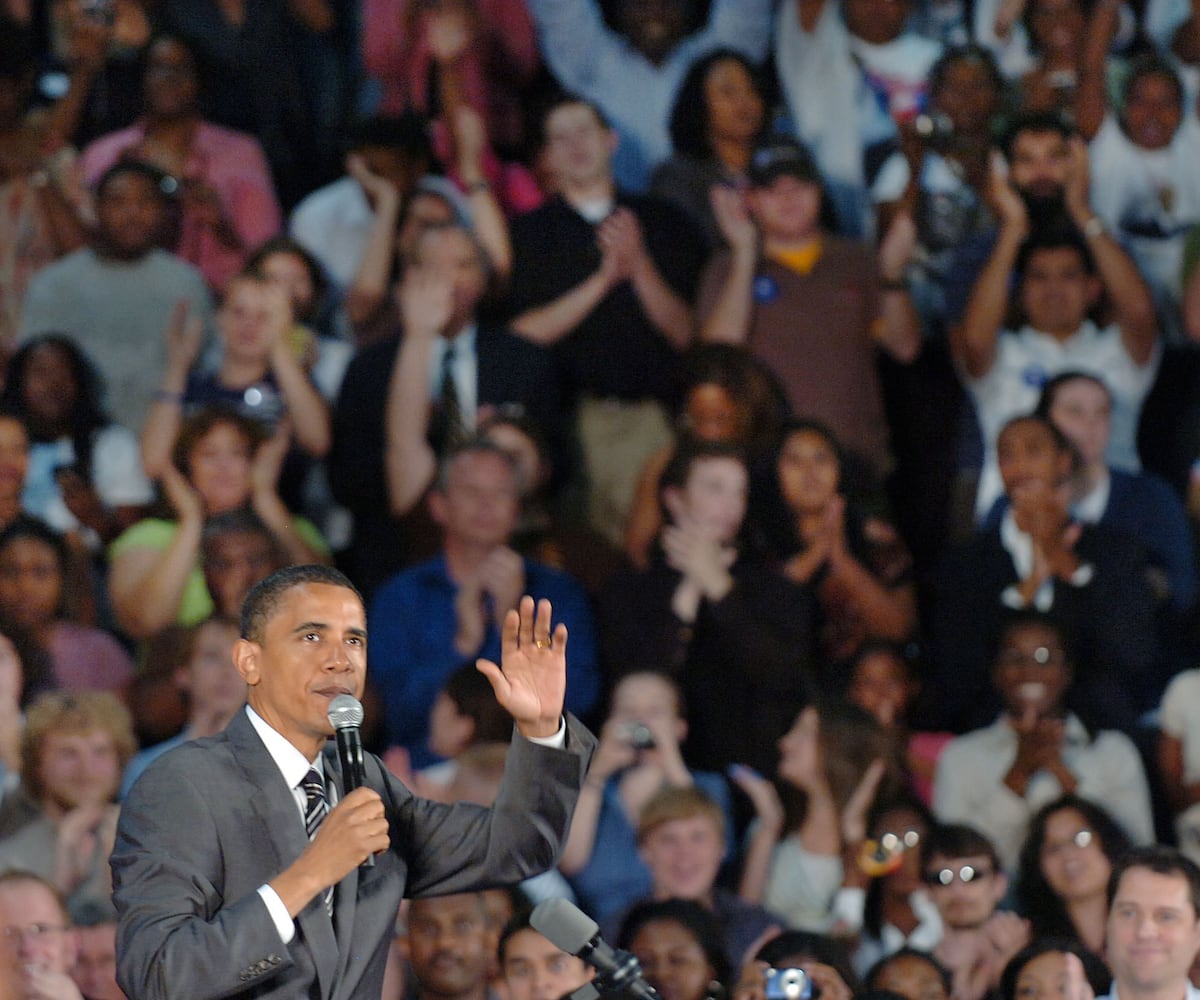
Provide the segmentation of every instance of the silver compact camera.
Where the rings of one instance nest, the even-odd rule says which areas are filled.
[[[764,971],[764,989],[766,1000],[812,1000],[812,982],[804,970],[799,968],[787,968],[779,969],[771,968]]]
[[[624,730],[624,735],[629,744],[636,750],[644,750],[652,748],[656,745],[653,733],[643,722],[632,722],[625,725]]]

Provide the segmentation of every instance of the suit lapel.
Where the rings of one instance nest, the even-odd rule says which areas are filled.
[[[272,853],[271,865],[276,872],[282,872],[307,848],[308,842],[295,799],[270,755],[244,712],[239,712],[227,729],[235,760],[256,792],[250,799],[261,828],[251,842]],[[319,894],[301,912],[295,921],[313,958],[323,998],[331,996],[338,956],[332,925]]]

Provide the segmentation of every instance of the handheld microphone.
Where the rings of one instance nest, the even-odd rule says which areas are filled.
[[[597,971],[597,985],[600,993],[620,991],[642,1000],[659,1000],[659,995],[645,979],[637,959],[630,953],[612,948],[602,940],[597,923],[564,898],[551,898],[539,903],[534,909],[530,918],[531,926],[562,951],[579,957]]]
[[[343,779],[344,795],[362,786],[365,780],[360,728],[363,718],[362,704],[350,694],[341,694],[331,699],[328,710],[328,719],[334,730]],[[374,857],[369,855],[360,867],[374,867]]]

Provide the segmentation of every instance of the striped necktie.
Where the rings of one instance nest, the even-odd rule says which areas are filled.
[[[323,779],[315,768],[310,768],[301,783],[300,788],[305,793],[306,801],[304,820],[307,834],[310,840],[315,836],[329,810]],[[332,915],[334,887],[330,886],[324,891],[324,903],[328,914]]]

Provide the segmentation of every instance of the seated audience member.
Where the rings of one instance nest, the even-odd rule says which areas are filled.
[[[723,935],[719,920],[700,903],[689,899],[670,898],[640,903],[630,911],[621,926],[617,945],[636,956],[646,979],[664,1000],[714,1000],[725,995],[725,986],[735,965],[723,945]]]
[[[85,241],[83,228],[76,214],[77,191],[73,190],[70,149],[62,144],[69,139],[71,127],[56,114],[33,108],[40,59],[33,31],[13,20],[9,11],[0,14],[0,138],[0,304],[0,346],[7,355],[14,347],[22,303],[31,277],[62,254],[78,249]],[[103,55],[104,39],[102,30],[96,44],[87,45],[87,58],[79,58],[80,79],[72,79],[72,91],[86,90]],[[66,109],[70,104],[65,98],[58,107]]]
[[[669,123],[673,154],[653,171],[649,192],[677,204],[700,230],[710,251],[720,247],[724,240],[711,206],[710,189],[717,183],[737,188],[744,187],[751,156],[767,125],[767,88],[759,68],[739,51],[723,47],[701,56],[690,66],[676,93]]]
[[[1181,851],[1194,860],[1200,859],[1200,668],[1181,671],[1170,683],[1165,691],[1159,713],[1159,733],[1157,755],[1159,775],[1168,804],[1174,816],[1177,841]]]
[[[366,171],[365,176],[385,178],[401,204],[413,195],[418,180],[429,172],[434,162],[426,121],[414,112],[395,118],[380,117],[361,120],[351,127],[347,145],[347,171],[345,176],[309,194],[293,210],[289,223],[290,234],[318,260],[338,290],[343,293],[350,288],[367,248],[379,207],[373,195],[348,168],[355,162]]]
[[[75,921],[75,934],[78,944],[76,959],[71,971],[71,977],[81,994],[83,1000],[127,1000],[116,981],[116,921],[98,913],[79,915]]]
[[[666,787],[651,798],[642,809],[638,820],[638,849],[651,877],[651,890],[645,899],[654,901],[685,900],[696,903],[715,916],[730,967],[738,965],[751,947],[766,931],[780,929],[780,920],[757,904],[745,900],[717,883],[717,875],[726,853],[726,817],[720,806],[695,786]],[[606,939],[628,941],[629,919],[641,904],[636,904],[622,912],[611,914],[601,926]]]
[[[436,534],[420,501],[433,479],[433,471],[446,446],[460,443],[477,430],[489,411],[511,403],[542,428],[553,428],[560,423],[557,382],[547,354],[517,338],[503,326],[481,321],[478,313],[488,285],[489,266],[477,238],[459,222],[447,221],[420,227],[410,237],[407,275],[401,282],[399,293],[403,332],[360,350],[348,367],[335,412],[333,448],[328,461],[333,494],[354,515],[355,535],[349,555],[357,584],[369,594],[403,566],[429,557]]]
[[[91,546],[105,545],[136,520],[153,498],[153,489],[143,470],[135,431],[111,421],[104,408],[104,387],[95,366],[73,337],[48,333],[25,342],[9,362],[0,400],[0,407],[23,420],[30,436],[29,462],[21,501],[25,510],[61,533],[81,529]]]
[[[504,0],[474,0],[434,7],[409,0],[369,0],[363,5],[360,47],[364,69],[373,88],[378,88],[377,109],[382,114],[397,114],[409,107],[430,115],[439,107],[448,76],[462,92],[463,99],[484,117],[488,131],[503,149],[520,148],[523,137],[524,120],[522,102],[536,78],[540,63],[533,23],[525,4]]]
[[[892,464],[877,356],[880,349],[901,364],[914,360],[920,348],[920,325],[901,272],[911,253],[914,234],[910,218],[899,214],[875,255],[864,245],[826,232],[822,217],[822,179],[808,150],[790,139],[773,138],[756,150],[749,167],[749,189],[744,193],[718,187],[713,190],[713,207],[730,249],[716,256],[705,270],[697,305],[702,340],[743,344],[778,377],[793,410],[821,421],[836,435],[859,478],[878,491]]]
[[[52,882],[28,871],[13,870],[0,873],[0,998],[7,1000],[85,1000],[71,976],[79,956],[79,942],[62,894]]]
[[[1079,372],[1064,372],[1045,382],[1037,411],[1062,431],[1077,452],[1080,462],[1072,511],[1080,522],[1103,524],[1132,535],[1144,546],[1155,572],[1156,596],[1180,616],[1191,609],[1197,597],[1197,578],[1195,560],[1185,507],[1166,482],[1153,475],[1111,468],[1105,458],[1111,431],[1112,393],[1100,377]]]
[[[1145,554],[1136,541],[1102,524],[1078,524],[1069,513],[1075,453],[1057,428],[1039,416],[1015,417],[1000,431],[997,448],[1000,472],[1009,504],[999,524],[980,531],[948,553],[936,578],[932,614],[932,648],[926,681],[937,695],[933,723],[960,733],[992,722],[1002,705],[987,675],[1006,616],[1015,609],[1041,612],[1072,639],[1078,682],[1071,691],[1070,705],[1090,726],[1129,729],[1141,713],[1157,703],[1160,691],[1154,598],[1147,575]]]
[[[346,313],[359,344],[369,344],[389,335],[397,317],[388,293],[407,264],[420,229],[426,224],[455,222],[471,229],[477,238],[488,271],[497,288],[506,285],[513,260],[506,219],[485,173],[486,138],[481,120],[474,110],[460,105],[447,115],[454,147],[457,176],[467,192],[446,177],[429,175],[419,178],[407,197],[390,175],[373,173],[367,159],[353,154],[347,158],[347,170],[366,193],[374,208],[374,219],[352,280],[345,294]]]
[[[939,758],[934,787],[934,812],[943,822],[971,822],[988,831],[1007,872],[1014,872],[1032,812],[1066,792],[1107,803],[1130,837],[1142,844],[1154,840],[1149,791],[1138,752],[1127,736],[1111,729],[1092,733],[1068,707],[1068,691],[1074,679],[1074,666],[1059,626],[1035,610],[1015,613],[1002,633],[992,671],[993,684],[1005,708],[992,725],[951,740]],[[1081,670],[1080,685],[1089,683]]]
[[[286,291],[292,307],[293,326],[287,338],[294,344],[302,346],[301,363],[327,402],[336,399],[345,369],[353,353],[348,319],[328,276],[317,258],[305,247],[289,236],[281,235],[268,240],[257,247],[247,260],[246,271],[263,277]]]
[[[921,693],[921,685],[915,668],[903,650],[893,644],[874,642],[865,644],[849,664],[846,691],[847,700],[873,717],[880,726],[891,732],[902,755],[909,782],[913,790],[927,806],[931,803],[934,772],[939,755],[951,736],[945,733],[910,731],[908,722],[909,712]]]
[[[0,633],[0,839],[15,830],[35,813],[36,807],[20,789],[21,745],[25,723],[24,709],[43,693],[54,689],[55,685],[49,661],[42,650],[26,637],[16,633],[11,637]]]
[[[61,331],[86,344],[112,399],[114,419],[125,428],[141,427],[166,366],[166,345],[162,332],[183,301],[206,328],[211,320],[209,293],[202,276],[192,266],[158,247],[165,229],[171,196],[164,188],[165,176],[156,168],[137,162],[119,162],[105,172],[96,185],[96,227],[91,246],[77,251],[40,271],[31,282],[23,308],[19,333],[22,340],[47,331]]]
[[[707,22],[694,31],[692,21],[698,7],[690,3],[649,5],[630,0],[621,0],[613,7],[611,27],[598,0],[535,0],[528,4],[538,30],[543,58],[562,87],[594,103],[614,127],[614,173],[620,187],[633,192],[644,191],[656,166],[670,155],[668,122],[675,97],[689,68],[700,56],[720,47],[732,48],[757,64],[766,56],[770,25],[770,3],[759,0],[718,0],[709,6]]]
[[[539,426],[552,427],[557,423],[556,384],[548,354],[504,329],[480,324],[476,314],[487,289],[490,268],[478,242],[469,229],[456,224],[426,227],[417,235],[398,295],[403,331],[388,392],[386,418],[387,450],[385,455],[391,511],[398,517],[408,513],[425,495],[436,474],[438,460],[475,433],[488,404],[515,403],[527,406]]]
[[[110,548],[109,595],[119,626],[134,638],[144,639],[173,623],[192,626],[212,614],[214,602],[205,585],[199,558],[204,525],[210,517],[247,507],[268,527],[289,565],[328,561],[328,552],[316,529],[306,519],[292,516],[278,496],[276,485],[289,438],[281,429],[264,442],[260,426],[233,412],[209,408],[184,421],[170,461],[162,470],[162,491],[173,513],[141,520],[116,539]]]
[[[906,947],[930,952],[942,937],[944,925],[924,883],[919,846],[935,824],[927,809],[917,799],[902,796],[876,798],[862,827],[846,840],[860,845],[846,868],[844,885],[834,901],[835,929],[856,941],[853,957],[853,967],[860,976],[882,958]]]
[[[869,991],[885,991],[897,994],[905,1000],[950,1000],[952,985],[951,973],[932,953],[905,947],[878,961],[864,976],[864,987]]]
[[[772,373],[743,348],[725,344],[697,344],[683,357],[682,400],[675,419],[676,441],[653,454],[642,466],[624,536],[624,550],[637,569],[648,567],[652,546],[662,527],[663,514],[660,497],[660,480],[664,470],[679,448],[695,442],[726,443],[746,449],[748,467],[752,469],[775,448],[787,405]]]
[[[591,599],[596,596],[610,577],[627,565],[623,553],[610,541],[586,525],[560,512],[555,494],[563,479],[559,471],[568,460],[564,453],[570,446],[561,439],[562,428],[542,428],[524,414],[524,407],[502,404],[479,423],[479,435],[510,455],[518,467],[522,491],[520,520],[512,540],[512,547],[526,557],[568,573],[581,583]],[[558,442],[551,440],[556,429],[560,432]]]
[[[410,905],[407,920],[407,943],[411,996],[418,1000],[488,1000],[488,976],[493,959],[495,940],[488,930],[482,892],[468,892],[438,897],[414,899]]]
[[[1004,81],[992,53],[980,45],[951,47],[931,66],[926,114],[935,127],[924,129],[910,122],[900,128],[901,155],[890,157],[877,179],[875,197],[883,202],[878,206],[882,230],[898,211],[909,213],[918,230],[911,257],[903,271],[926,336],[941,340],[946,334],[946,286],[957,278],[952,270],[960,245],[992,227],[993,219],[986,200],[994,129],[1005,95]]]
[[[0,620],[8,630],[21,630],[48,655],[57,686],[67,691],[106,690],[121,694],[133,675],[133,664],[127,652],[110,633],[80,621],[68,608],[81,602],[68,591],[79,582],[71,572],[72,556],[62,536],[31,519],[21,520],[0,531]]]
[[[761,945],[750,961],[744,963],[735,989],[739,997],[745,995],[746,1000],[765,1000],[766,973],[768,969],[801,968],[806,972],[812,985],[814,996],[827,997],[831,1000],[847,1000],[858,993],[859,980],[852,967],[845,940],[804,931],[787,930],[771,938]]]
[[[473,747],[508,743],[512,729],[512,719],[499,704],[488,681],[475,667],[474,661],[467,661],[451,672],[438,692],[429,715],[428,751],[440,760],[413,774],[408,766],[408,752],[402,747],[393,748],[388,757],[388,767],[407,781],[410,773],[424,796],[446,801],[447,787],[456,781],[459,757]]]
[[[813,668],[813,596],[809,590],[785,580],[763,563],[739,551],[739,537],[746,508],[747,472],[742,453],[728,446],[699,444],[678,451],[662,474],[659,487],[666,518],[650,569],[619,574],[610,580],[598,604],[603,661],[612,673],[655,669],[666,673],[681,686],[691,721],[683,755],[691,767],[722,772],[731,763],[744,763],[766,774],[775,768],[774,741],[784,733],[799,709],[810,699]],[[737,684],[730,684],[731,663],[741,670]]]
[[[258,141],[251,135],[226,129],[203,119],[203,98],[195,48],[182,35],[160,34],[145,51],[142,116],[133,126],[98,138],[83,150],[79,166],[89,188],[118,161],[134,160],[151,163],[178,182],[181,202],[178,239],[174,247],[179,257],[195,266],[218,293],[242,268],[250,250],[279,231],[282,219],[267,162]]]
[[[1068,173],[1063,205],[1073,226],[1033,231],[1027,203],[994,167],[989,197],[1000,220],[1000,231],[992,252],[975,282],[961,320],[950,332],[951,353],[973,402],[982,434],[985,455],[975,505],[977,519],[985,516],[1002,490],[996,450],[1000,431],[1011,418],[1034,409],[1043,382],[1061,371],[1080,370],[1105,379],[1113,394],[1112,435],[1106,455],[1111,466],[1135,470],[1140,468],[1136,444],[1138,416],[1157,369],[1159,346],[1152,298],[1136,267],[1088,204],[1087,165],[1076,162]],[[1104,299],[1111,308],[1111,321],[1102,327],[1091,318]],[[1016,329],[1005,328],[1014,294],[1021,321]],[[1018,283],[1015,293],[1010,291],[1014,275]]]
[[[1101,996],[1111,983],[1112,975],[1096,953],[1074,941],[1048,937],[1035,937],[1034,941],[1011,959],[1004,971],[997,996],[1001,1000],[1052,1000],[1065,995],[1086,997],[1086,992],[1073,993],[1071,984],[1085,982],[1093,995]]]
[[[858,849],[866,834],[866,812],[884,785],[884,797],[900,786],[895,746],[883,730],[874,726],[860,712],[808,707],[802,710],[786,734],[778,741],[779,763],[774,784],[739,765],[730,774],[750,799],[757,815],[744,844],[740,889],[741,898],[760,903],[783,918],[789,928],[807,931],[826,931],[833,925],[832,903],[847,877],[843,861]]]
[[[1132,847],[1129,836],[1104,808],[1075,794],[1066,794],[1046,804],[1033,816],[1022,848],[1016,880],[1016,906],[1029,921],[1033,941],[1049,938],[1073,941],[1097,956],[1103,954],[1109,905],[1107,889],[1114,862]]]
[[[923,876],[943,922],[943,936],[933,949],[933,955],[952,975],[952,995],[963,1000],[979,1000],[994,993],[1008,960],[1030,941],[1030,923],[1013,913],[998,909],[1006,894],[1009,884],[992,841],[973,827],[959,824],[936,824],[921,845]]]
[[[637,838],[638,817],[651,799],[664,787],[698,788],[711,798],[728,818],[731,806],[728,786],[720,773],[690,771],[679,750],[689,730],[678,685],[666,675],[645,670],[626,674],[613,686],[608,717],[600,730],[600,740],[577,804],[559,866],[579,896],[585,911],[601,922],[651,893],[653,878],[639,854]]]
[[[1200,184],[1191,168],[1200,154],[1200,125],[1174,64],[1157,55],[1149,53],[1133,61],[1121,86],[1121,105],[1105,115],[1091,141],[1089,156],[1092,169],[1092,198],[1099,218],[1130,253],[1154,295],[1164,336],[1172,340],[1181,340],[1180,314],[1184,252],[1188,230],[1200,220]],[[1100,6],[1088,31],[1115,32],[1118,20],[1116,9]],[[1088,78],[1103,110],[1108,95],[1102,77],[1092,73]],[[1106,37],[1097,42],[1102,52]]]
[[[217,317],[221,355],[216,371],[197,370],[196,363],[201,351],[203,332],[198,321],[177,311],[165,333],[167,344],[167,363],[162,383],[142,429],[141,446],[145,472],[157,480],[169,459],[183,419],[210,407],[223,407],[259,424],[268,436],[286,422],[298,450],[318,459],[328,451],[331,433],[329,413],[325,403],[302,366],[300,355],[290,336],[295,324],[289,295],[276,284],[259,275],[244,272],[228,281]]]
[[[500,624],[523,594],[549,599],[570,633],[567,705],[572,712],[587,712],[600,690],[591,617],[582,587],[563,573],[523,559],[508,546],[518,518],[519,492],[516,467],[506,453],[489,443],[475,439],[443,461],[440,476],[429,499],[430,510],[443,535],[441,553],[432,560],[403,571],[379,588],[371,603],[370,616],[374,624],[369,659],[371,673],[383,700],[387,740],[408,748],[414,766],[424,766],[434,760],[427,746],[429,713],[437,693],[451,671],[464,660],[499,655]]]
[[[941,53],[941,44],[914,32],[909,22],[917,4],[909,0],[880,10],[867,0],[838,3],[820,0],[809,3],[782,2],[776,14],[773,49],[784,103],[796,135],[817,153],[821,173],[828,178],[841,230],[851,236],[870,236],[874,230],[873,190],[879,166],[894,147],[897,124],[911,122],[927,99],[930,69]]]
[[[1098,1000],[1151,1000],[1155,997],[1176,996],[1194,997],[1197,989],[1189,980],[1200,946],[1200,867],[1169,846],[1136,847],[1115,862],[1108,890],[1109,908],[1104,955],[1112,974],[1112,986]],[[1146,929],[1151,920],[1155,928],[1152,934]]]
[[[612,177],[616,136],[596,106],[569,94],[555,101],[542,117],[542,145],[557,194],[541,207],[514,220],[512,227],[514,262],[509,301],[512,331],[551,350],[576,412],[589,523],[619,545],[633,497],[637,474],[646,459],[671,441],[667,413],[678,389],[680,354],[693,340],[691,301],[703,257],[702,242],[686,217],[674,206],[655,197],[626,195]],[[568,0],[567,7],[593,0]]]
[[[206,521],[201,535],[200,558],[205,586],[213,602],[216,614],[236,620],[239,616],[244,599],[253,586],[274,571],[286,566],[286,556],[271,529],[251,510],[241,508],[215,515]]]
[[[500,978],[495,988],[501,1000],[561,1000],[594,978],[595,970],[576,956],[565,953],[530,925],[529,912],[519,912],[505,924],[499,938],[498,953]]]
[[[0,841],[0,870],[17,869],[32,871],[52,882],[65,895],[70,909],[100,904],[111,914],[111,876],[107,862],[115,834],[118,807],[114,803],[123,767],[130,760],[135,746],[129,713],[111,693],[99,692],[45,694],[29,710],[22,742],[22,781],[25,792],[38,806],[36,817]]]
[[[757,525],[766,532],[771,554],[780,561],[783,575],[796,584],[812,587],[818,594],[821,612],[820,625],[824,660],[832,667],[852,658],[867,640],[903,642],[912,637],[916,626],[916,593],[911,577],[912,561],[895,528],[880,517],[866,514],[847,495],[845,460],[838,442],[828,428],[812,420],[787,421],[783,428],[775,461],[775,477],[768,490],[774,503],[762,510]]]
[[[246,701],[246,684],[233,665],[232,648],[240,636],[238,619],[217,614],[192,628],[181,651],[182,658],[174,673],[174,681],[185,694],[187,703],[187,720],[183,729],[174,737],[141,750],[129,762],[124,772],[120,793],[122,799],[143,771],[159,756],[185,742],[221,733]]]

